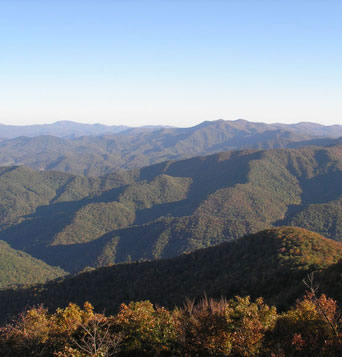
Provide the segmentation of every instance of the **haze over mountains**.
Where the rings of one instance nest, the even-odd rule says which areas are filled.
[[[119,169],[128,169],[141,167],[168,160],[178,160],[183,158],[209,154],[223,151],[250,148],[268,149],[273,148],[298,147],[313,145],[325,146],[339,143],[342,136],[342,126],[337,125],[327,126],[311,123],[285,124],[274,124],[254,123],[243,120],[230,121],[219,120],[204,122],[191,128],[140,127],[142,128],[109,127],[102,125],[79,124],[70,122],[58,122],[54,124],[42,126],[12,127],[2,126],[0,133],[0,165],[25,165],[36,169],[55,170],[90,176],[97,176],[106,174]],[[17,137],[20,133],[25,135]]]
[[[165,128],[171,129],[176,132],[179,128],[172,128],[167,126],[157,125],[147,125],[135,128],[123,125],[114,125],[110,126],[98,123],[94,124],[79,123],[70,121],[58,121],[51,124],[15,125],[10,125],[0,124],[1,138],[14,138],[20,136],[32,137],[46,135],[61,137],[72,137],[72,138],[89,135],[94,136],[120,133],[134,129],[138,130],[143,129],[152,131]],[[284,124],[278,123],[272,124],[258,123],[254,123],[241,119],[233,121],[225,121],[221,119],[214,121],[207,121],[195,126],[193,128],[207,126],[219,122],[224,122],[226,126],[236,130],[252,130],[260,132],[276,130],[282,130],[295,131],[303,135],[322,136],[338,137],[342,136],[342,125],[332,125],[328,126],[307,122],[301,122],[294,124]],[[191,131],[191,128],[185,128],[185,131]]]
[[[341,65],[342,1],[67,1],[0,1],[1,84],[0,89],[0,357],[342,357],[342,146]],[[19,123],[44,123],[25,126]]]
[[[124,126],[108,126],[101,124],[83,124],[70,121],[59,121],[54,123],[50,124],[22,125],[24,126],[8,125],[0,124],[0,138],[14,138],[20,136],[33,137],[43,135],[48,135],[60,137],[77,137],[85,135],[100,135],[104,134],[117,133],[126,130],[130,127]]]

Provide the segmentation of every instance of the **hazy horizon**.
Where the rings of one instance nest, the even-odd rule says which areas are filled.
[[[0,2],[0,123],[12,125],[46,124],[61,121],[71,121],[95,124],[137,126],[148,125],[164,125],[188,127],[216,119],[233,120],[243,118],[251,122],[282,123],[314,122],[325,125],[342,124],[342,108],[340,101],[342,90],[342,46],[338,45],[342,34],[342,3],[338,1],[310,1],[306,0],[277,2],[273,1],[175,1],[81,1],[5,0]]]
[[[86,122],[70,120],[59,120],[51,122],[36,123],[26,124],[7,124],[0,121],[0,125],[19,126],[17,127],[25,126],[46,125],[50,125],[58,123],[66,122],[79,124],[94,125],[116,126],[139,127],[151,126],[151,127],[155,126],[176,127],[183,128],[192,127],[200,124],[204,122],[212,122],[220,120],[228,121],[232,122],[241,120],[256,123],[271,124],[269,125],[283,124],[287,125],[304,123],[317,124],[325,126],[342,125],[338,123],[328,124],[316,122],[304,121],[300,121],[291,123],[277,122],[271,122],[267,123],[263,121],[258,121],[253,122],[249,120],[242,118],[227,120],[222,118],[218,118],[220,119],[207,120],[199,122],[189,126],[180,125],[178,126],[170,125],[166,124],[164,125],[156,123],[157,124],[146,124],[142,123],[138,125],[134,126],[127,125],[123,124],[107,124],[99,122]]]

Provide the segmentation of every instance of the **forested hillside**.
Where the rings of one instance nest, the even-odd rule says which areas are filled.
[[[70,175],[65,173],[38,171],[23,167],[3,167],[0,173],[0,239],[6,241],[12,248],[22,250],[50,265],[59,266],[69,272],[76,272],[88,266],[96,267],[115,263],[173,257],[183,253],[229,241],[272,226],[295,225],[310,229],[336,240],[341,240],[340,224],[341,210],[342,146],[334,146],[326,148],[316,148],[234,151],[177,161],[168,161],[141,169],[117,172],[98,178],[90,178]]]
[[[171,307],[182,304],[186,297],[198,299],[205,294],[217,298],[224,297],[229,298],[238,295],[249,295],[255,298],[262,295],[267,303],[275,304],[280,309],[287,308],[306,291],[302,281],[311,271],[318,271],[315,278],[315,284],[320,283],[323,291],[341,300],[341,283],[338,278],[333,284],[324,274],[330,268],[328,276],[332,277],[341,272],[342,243],[327,239],[315,233],[303,229],[291,227],[281,227],[263,231],[256,234],[246,236],[236,241],[224,243],[215,247],[203,249],[168,260],[159,260],[148,262],[124,264],[101,268],[24,290],[9,290],[0,292],[0,310],[18,314],[24,306],[43,304],[52,310],[72,302],[82,305],[86,301],[90,301],[100,313],[105,309],[108,313],[116,312],[121,303],[148,299],[155,304]]]
[[[7,243],[0,241],[0,289],[16,286],[42,283],[62,276],[66,274],[62,269],[49,266],[44,262],[33,258],[29,255],[23,252],[11,248]]]

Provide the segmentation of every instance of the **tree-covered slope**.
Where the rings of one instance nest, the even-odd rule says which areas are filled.
[[[113,135],[109,126],[107,135],[104,127],[87,125],[79,127],[70,123],[65,125],[70,131],[72,137],[78,132],[91,133],[93,129],[94,134],[86,136],[77,136],[72,138],[58,137],[58,133],[65,132],[62,124],[49,128],[37,127],[35,132],[46,134],[34,137],[21,136],[0,141],[0,165],[14,165],[23,164],[37,169],[54,170],[62,171],[89,176],[103,175],[118,169],[129,169],[146,166],[159,162],[219,152],[228,150],[250,148],[264,149],[307,146],[308,145],[323,145],[336,144],[336,138],[342,135],[342,126],[331,126],[311,125],[307,123],[292,125],[255,123],[242,120],[230,121],[218,120],[204,122],[196,126],[188,128],[133,128]],[[53,136],[54,130],[57,136]],[[29,127],[26,132],[30,133]]]
[[[66,274],[62,269],[48,265],[42,261],[38,260],[23,252],[12,249],[6,242],[0,241],[0,289],[6,288],[11,286],[20,285],[24,285],[42,283],[46,282],[46,281],[60,277]]]
[[[0,239],[9,243],[12,248],[23,250],[50,265],[60,266],[67,271],[76,272],[87,266],[98,266],[122,262],[167,258],[241,237],[273,226],[292,225],[305,227],[340,241],[340,211],[342,167],[342,146],[333,146],[325,148],[310,147],[298,149],[253,150],[233,151],[178,161],[169,161],[139,169],[118,172],[97,178],[90,178],[55,172],[37,171],[23,167],[4,167],[0,173]]]
[[[0,167],[0,226],[9,225],[20,220],[23,216],[27,217],[39,207],[42,209],[54,204],[59,204],[68,202],[79,201],[93,195],[99,195],[103,192],[133,181],[132,177],[135,173],[119,173],[98,179],[94,179],[70,175],[57,172],[36,171],[32,169],[22,166],[14,166],[10,167]]]
[[[243,295],[247,294],[255,297],[262,296],[269,302],[283,307],[294,302],[304,291],[302,280],[309,272],[331,268],[342,258],[342,243],[327,239],[315,233],[295,227],[279,227],[243,237],[239,240],[200,250],[168,260],[159,260],[147,262],[115,265],[83,273],[57,281],[49,282],[42,286],[21,290],[8,290],[0,293],[0,302],[1,310],[16,313],[25,305],[45,303],[44,305],[54,309],[58,306],[63,306],[71,301],[80,304],[88,300],[100,311],[114,312],[122,302],[148,299],[155,303],[170,306],[182,304],[185,298],[199,298],[205,293],[211,297],[232,297],[237,294]]]

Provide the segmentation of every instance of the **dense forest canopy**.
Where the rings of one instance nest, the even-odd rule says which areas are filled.
[[[250,295],[253,299],[262,296],[266,302],[276,306],[280,309],[286,309],[306,292],[302,281],[310,272],[316,272],[316,278],[325,293],[338,300],[342,299],[342,285],[338,277],[342,270],[342,264],[338,262],[342,257],[342,243],[331,240],[304,229],[291,227],[281,227],[266,230],[229,242],[214,247],[197,250],[190,254],[185,254],[175,258],[136,263],[120,264],[87,271],[71,276],[24,289],[13,289],[0,291],[0,311],[4,313],[19,313],[23,307],[42,304],[53,310],[73,302],[81,306],[86,301],[90,301],[98,312],[105,310],[110,313],[115,313],[121,304],[132,301],[149,300],[153,303],[167,307],[181,306],[185,298],[198,299],[206,293],[209,297],[217,298]]]
[[[120,171],[100,177],[92,178],[51,171],[38,171],[22,166],[0,167],[0,239],[8,243],[12,248],[23,251],[52,266],[59,266],[65,271],[74,273],[88,267],[96,267],[124,262],[167,258],[236,239],[263,229],[283,225],[291,225],[306,228],[336,240],[341,239],[341,211],[342,145],[322,148],[312,147],[296,149],[252,150],[233,151],[176,161],[169,161],[139,169]]]

